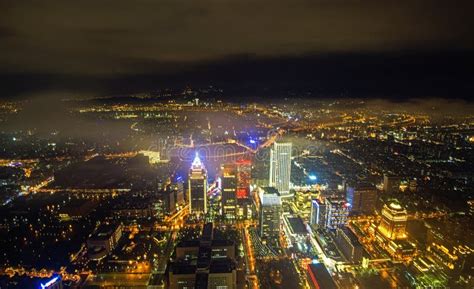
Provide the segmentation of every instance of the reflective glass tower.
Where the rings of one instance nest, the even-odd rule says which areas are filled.
[[[270,159],[269,182],[269,186],[274,187],[278,190],[281,195],[288,194],[290,189],[291,163],[292,143],[279,143],[275,142],[270,152]]]

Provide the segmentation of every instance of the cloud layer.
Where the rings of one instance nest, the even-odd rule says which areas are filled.
[[[237,55],[252,55],[256,57],[274,57],[306,55],[323,55],[327,53],[374,53],[407,50],[428,51],[449,49],[472,50],[474,46],[472,29],[474,22],[470,14],[474,8],[470,1],[402,0],[395,1],[385,0],[296,0],[290,1],[270,0],[145,0],[17,1],[4,1],[0,2],[0,63],[0,73],[13,73],[111,75],[172,71],[191,63],[214,61]]]

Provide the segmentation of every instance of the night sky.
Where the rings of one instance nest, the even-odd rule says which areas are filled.
[[[296,88],[313,90],[335,95],[410,97],[419,96],[469,97],[474,88],[474,34],[473,1],[400,0],[394,1],[311,0],[307,1],[225,0],[184,1],[180,0],[48,1],[18,1],[0,0],[0,72],[1,98],[44,90],[94,91],[106,93],[136,91],[159,88],[168,85],[195,85],[218,84],[231,87],[273,87],[283,90]]]

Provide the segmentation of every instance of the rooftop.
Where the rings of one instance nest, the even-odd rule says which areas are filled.
[[[221,259],[212,260],[210,268],[210,273],[229,273],[235,270],[235,263],[230,259],[226,258],[226,259],[219,260]]]
[[[360,243],[356,235],[347,227],[342,227],[338,229],[343,232],[349,239],[352,244],[355,245],[360,245]]]
[[[301,235],[308,234],[308,232],[305,225],[303,221],[300,217],[287,217],[288,222],[290,225],[291,230],[293,233]]]
[[[93,234],[92,233],[91,239],[108,239],[117,229],[119,225],[113,224],[101,224]]]
[[[261,202],[262,206],[282,206],[281,199],[278,195],[274,194],[269,194],[263,193],[265,194],[261,194]]]
[[[337,287],[330,274],[322,263],[319,263],[315,264],[310,264],[308,267],[308,271],[310,275],[310,277],[313,283],[318,285],[319,288],[330,289],[337,289]]]

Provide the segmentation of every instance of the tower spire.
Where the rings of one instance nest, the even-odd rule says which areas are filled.
[[[195,157],[192,163],[192,164],[193,169],[195,167],[202,167],[202,163],[199,157],[199,155],[197,151],[195,154]]]

